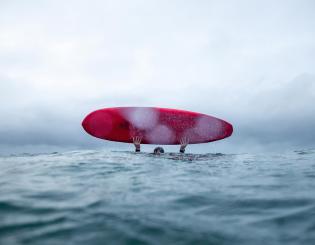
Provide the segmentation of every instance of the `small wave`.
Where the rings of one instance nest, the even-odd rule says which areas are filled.
[[[149,153],[98,151],[78,151],[43,154],[35,156],[30,155],[22,157],[0,158],[1,169],[0,174],[0,244],[149,244],[263,244],[266,240],[273,244],[278,244],[290,238],[289,244],[315,244],[314,204],[315,200],[312,195],[314,188],[314,156],[303,152],[301,157],[297,152],[287,154],[224,154],[220,153],[194,154],[166,153],[159,156]]]
[[[315,154],[315,150],[313,149],[309,149],[307,150],[295,150],[294,152],[298,154],[299,155],[304,155]]]

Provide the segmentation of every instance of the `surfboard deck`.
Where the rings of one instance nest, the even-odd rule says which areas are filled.
[[[95,111],[86,116],[82,123],[84,130],[91,135],[98,138],[106,140],[129,143],[133,143],[133,137],[142,137],[141,144],[154,144],[175,145],[180,144],[181,139],[186,138],[190,144],[205,143],[222,139],[230,136],[233,132],[233,128],[231,124],[221,119],[201,113],[175,109],[152,107],[116,107],[112,108],[106,108]]]

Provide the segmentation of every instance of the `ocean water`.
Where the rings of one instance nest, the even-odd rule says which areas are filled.
[[[62,153],[40,154],[25,154],[0,157],[0,245],[23,244],[147,244],[306,244],[315,244],[315,150],[309,150],[275,154],[189,154],[181,155],[176,153],[157,156],[147,153],[105,151],[75,151]]]

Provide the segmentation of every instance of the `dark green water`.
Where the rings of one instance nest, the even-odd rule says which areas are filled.
[[[74,152],[0,157],[0,245],[19,244],[150,244],[311,244],[315,244],[315,151],[300,151],[283,154],[258,155],[246,154],[217,154],[193,155],[166,154],[159,157],[143,153],[138,154],[125,152],[93,151],[76,151]]]

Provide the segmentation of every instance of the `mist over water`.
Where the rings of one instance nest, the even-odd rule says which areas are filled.
[[[151,154],[102,150],[98,151],[81,150],[62,153],[55,152],[50,154],[23,154],[0,157],[0,244],[79,244],[267,244],[315,244],[315,150],[294,151],[284,154],[275,153],[263,154],[185,154],[169,153],[158,156]]]

